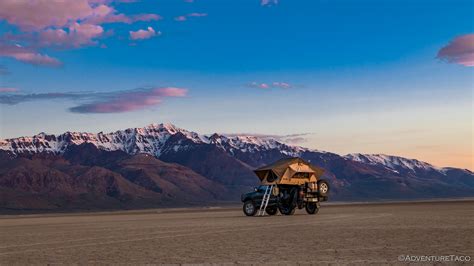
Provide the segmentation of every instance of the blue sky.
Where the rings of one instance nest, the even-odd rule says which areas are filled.
[[[281,134],[311,133],[301,145],[340,153],[357,152],[394,154],[422,159],[440,165],[452,165],[473,169],[473,70],[470,66],[474,47],[471,36],[474,31],[474,1],[320,1],[196,0],[189,2],[178,0],[133,2],[96,0],[92,1],[83,0],[93,9],[89,12],[79,5],[65,23],[53,22],[40,7],[35,21],[20,11],[34,7],[9,5],[7,0],[0,7],[0,41],[0,66],[9,73],[0,74],[0,113],[0,138],[34,134],[39,132],[60,133],[68,130],[91,131],[108,131],[160,122],[171,122],[181,127],[202,132]],[[122,14],[131,18],[140,14],[153,14],[161,18],[113,23],[103,22],[112,14]],[[84,31],[84,35],[72,36],[71,32],[86,24],[99,28],[100,32]],[[70,34],[70,38],[49,37],[43,34],[48,31],[57,35],[61,29]],[[45,93],[75,94],[67,97],[31,96]],[[109,10],[102,17],[93,14],[100,5]],[[66,9],[48,6],[53,2],[44,1],[45,10],[57,9],[57,15]],[[141,30],[146,38],[132,39],[130,32]],[[56,61],[37,56],[19,57],[25,51],[35,55],[48,56]],[[6,102],[13,94],[22,99],[14,104]],[[158,88],[175,88],[183,91],[163,91]],[[186,21],[176,21],[178,16],[185,16]],[[454,48],[439,52],[451,44]],[[149,37],[148,26],[154,30]],[[90,16],[97,16],[94,24]]]

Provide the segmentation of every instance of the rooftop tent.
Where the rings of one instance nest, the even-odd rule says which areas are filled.
[[[300,158],[286,158],[278,161],[270,165],[265,166],[258,169],[254,171],[259,178],[262,184],[277,184],[300,185],[306,182],[316,182],[322,175],[324,171],[322,168],[316,167],[307,162]]]

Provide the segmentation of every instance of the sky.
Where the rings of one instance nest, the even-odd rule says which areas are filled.
[[[474,1],[452,0],[384,0],[237,0],[156,0],[144,1],[122,0],[1,0],[0,5],[0,139],[32,135],[41,132],[58,134],[69,131],[105,132],[163,122],[201,133],[238,133],[289,136],[293,144],[342,154],[353,153],[381,153],[419,159],[440,166],[452,166],[474,170],[474,99]]]

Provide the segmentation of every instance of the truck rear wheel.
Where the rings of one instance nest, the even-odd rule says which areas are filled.
[[[319,209],[316,203],[307,203],[305,207],[307,213],[311,215],[318,213]]]
[[[257,210],[256,206],[253,201],[249,200],[247,201],[245,201],[243,205],[243,211],[246,216],[254,216],[256,214]]]

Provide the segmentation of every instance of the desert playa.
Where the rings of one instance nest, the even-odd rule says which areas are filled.
[[[239,208],[179,209],[100,213],[28,215],[5,215],[0,217],[0,264],[91,263],[122,263],[133,264],[156,263],[236,263],[263,264],[328,263],[381,263],[398,264],[400,255],[421,256],[433,256],[454,255],[474,256],[474,245],[472,236],[474,232],[474,202],[469,200],[457,201],[369,204],[325,205],[317,215],[308,215],[303,211],[298,211],[295,216],[245,217]]]

